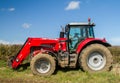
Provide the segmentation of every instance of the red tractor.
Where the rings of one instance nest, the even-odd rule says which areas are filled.
[[[112,62],[113,61],[111,52],[109,51],[107,47],[112,46],[108,43],[107,43],[105,39],[101,39],[95,38],[93,28],[95,26],[93,22],[92,24],[89,19],[87,23],[70,23],[66,25],[65,30],[62,30],[60,33],[60,38],[53,39],[43,38],[28,38],[19,52],[16,56],[10,58],[8,64],[14,69],[18,68],[23,61],[25,60],[28,55],[30,55],[31,60],[30,62],[30,66],[33,73],[41,76],[49,76],[53,74],[56,68],[56,64],[57,65],[63,68],[69,67],[70,68],[74,68],[79,67],[88,72],[98,72],[107,71],[110,69]]]

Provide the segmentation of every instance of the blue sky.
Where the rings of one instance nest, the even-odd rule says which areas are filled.
[[[120,45],[120,0],[0,0],[0,43],[5,43],[9,44],[18,43],[24,43],[27,38],[30,37],[40,37],[55,38],[59,37],[59,31],[61,30],[60,26],[64,26],[68,23],[73,22],[87,22],[89,16],[96,25],[94,29],[95,30],[95,34],[97,38],[106,38],[108,42],[112,44],[113,45]]]

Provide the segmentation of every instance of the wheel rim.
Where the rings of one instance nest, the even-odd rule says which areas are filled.
[[[104,68],[104,67],[106,63],[106,57],[102,54],[98,52],[94,52],[90,54],[87,60],[87,64],[89,67],[90,68],[93,70],[97,70],[95,71],[100,70],[103,68]]]
[[[49,61],[45,59],[41,59],[37,61],[35,65],[36,69],[39,73],[47,73],[50,69],[51,66]]]

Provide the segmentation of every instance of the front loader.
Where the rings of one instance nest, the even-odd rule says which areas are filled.
[[[60,33],[60,38],[53,39],[45,38],[28,38],[23,46],[17,55],[9,59],[9,60],[8,64],[14,69],[18,68],[23,61],[25,60],[28,55],[30,55],[31,60],[30,62],[30,66],[33,73],[41,76],[49,76],[53,74],[56,68],[56,65],[61,66],[59,67],[65,68],[69,67],[70,68],[74,68],[78,67],[83,69],[84,71],[91,72],[99,72],[108,71],[110,68],[113,61],[111,52],[108,49],[111,45],[104,39],[95,38],[93,27],[95,26],[95,24],[90,22],[90,19],[85,23],[70,23],[65,26],[65,30],[62,30]]]

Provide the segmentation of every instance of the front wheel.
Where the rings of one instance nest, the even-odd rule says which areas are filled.
[[[30,62],[31,69],[33,73],[34,74],[42,76],[49,76],[54,73],[56,64],[54,59],[51,55],[47,54],[37,54],[36,56],[32,58],[31,63]]]
[[[112,62],[113,61],[112,56],[110,52],[107,47],[104,46],[100,44],[93,44],[89,46],[84,49],[81,53],[79,59],[79,63],[82,68],[84,71],[93,72],[97,72],[108,71],[110,69]]]

